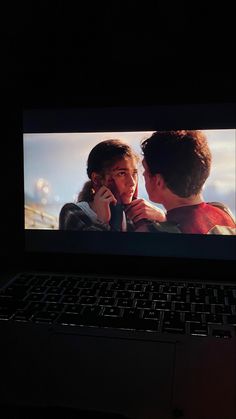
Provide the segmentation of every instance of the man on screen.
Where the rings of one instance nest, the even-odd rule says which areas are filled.
[[[217,202],[212,202],[208,203],[204,201],[202,194],[203,187],[210,173],[212,158],[211,154],[205,134],[201,131],[180,130],[182,131],[158,131],[152,134],[152,136],[142,142],[141,146],[144,158],[143,159],[145,185],[150,201],[164,205],[167,212],[166,217],[168,222],[173,223],[179,228],[182,233],[205,234],[235,234],[235,221],[229,209],[223,203]],[[131,203],[129,209],[129,215],[132,219],[132,205],[136,205]],[[151,222],[152,227],[155,227],[155,223]]]

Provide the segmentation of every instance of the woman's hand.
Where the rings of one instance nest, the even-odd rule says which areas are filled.
[[[110,189],[109,190],[106,186],[102,186],[96,193],[94,196],[93,205],[93,209],[96,213],[99,220],[104,223],[109,223],[111,217],[110,204],[116,204],[117,202],[116,198],[115,198]]]
[[[143,199],[135,199],[128,205],[125,211],[128,217],[135,223],[143,219],[146,219],[155,221],[162,222],[166,221],[166,217],[164,211],[154,206],[150,203],[147,201]]]

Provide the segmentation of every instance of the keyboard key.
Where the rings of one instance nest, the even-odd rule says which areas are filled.
[[[228,316],[227,317],[227,323],[232,325],[236,326],[236,315],[231,315],[233,316],[230,315]]]
[[[224,304],[225,302],[225,298],[223,297],[217,297],[213,296],[215,297],[210,296],[209,299],[209,303],[212,304]]]
[[[105,316],[109,316],[116,317],[121,316],[121,309],[116,307],[105,307],[103,314]]]
[[[28,309],[34,311],[32,312],[41,311],[45,308],[46,308],[47,304],[43,302],[30,302],[28,307],[27,307]]]
[[[126,289],[126,283],[124,282],[118,283],[116,282],[111,285],[111,290],[116,291],[122,291]]]
[[[63,288],[59,287],[51,287],[48,289],[48,293],[51,294],[61,294],[63,290]],[[42,288],[46,288],[47,287],[43,287]],[[37,288],[41,288],[41,287],[39,287]],[[43,291],[45,291],[44,289]]]
[[[14,297],[10,297],[0,296],[0,309],[8,308],[12,310],[23,309],[28,305],[28,302],[23,300],[19,300]]]
[[[113,297],[115,292],[112,290],[99,290],[98,295],[98,296],[102,297],[106,297],[111,298]]]
[[[80,290],[79,288],[69,287],[65,287],[67,288],[62,288],[62,291],[63,295],[70,296],[68,295],[77,296],[80,294]],[[61,293],[60,291],[59,295]]]
[[[141,284],[129,284],[127,288],[127,290],[136,292],[140,292],[143,291],[144,286]]]
[[[167,300],[167,294],[159,293],[153,293],[152,298],[152,300],[165,301]]]
[[[141,308],[145,309],[147,308],[151,308],[152,304],[152,301],[146,300],[137,300],[136,302],[136,306],[137,308]]]
[[[185,323],[182,321],[181,320],[180,313],[175,312],[165,311],[164,314],[163,325],[162,330],[163,332],[178,333],[183,334],[185,331]]]
[[[135,302],[131,299],[118,299],[117,303],[117,307],[124,307],[124,308],[126,307],[131,308],[133,306],[133,302]]]
[[[47,312],[41,311],[43,312],[39,312],[33,316],[33,320],[37,322],[42,322],[51,323],[58,317],[58,313],[52,312]]]
[[[186,296],[180,295],[170,295],[170,300],[174,302],[185,303],[186,301]]]
[[[180,313],[179,312],[169,311],[165,311],[164,314],[164,320],[165,322],[176,323],[181,321]]]
[[[47,311],[60,312],[58,313],[62,312],[65,306],[64,304],[60,303],[50,303],[48,304],[47,305]]]
[[[69,313],[62,313],[57,319],[57,323],[64,325],[82,325],[83,323],[82,318],[79,314]]]
[[[67,295],[63,297],[62,302],[65,303],[70,303],[75,304],[78,300],[78,296],[68,295]]]
[[[64,281],[64,277],[58,276],[59,277],[55,276],[53,276],[45,282],[45,285],[48,286],[54,287],[58,287],[60,283],[61,283],[63,279]]]
[[[233,296],[228,296],[228,304],[231,305],[236,305],[236,298]]]
[[[29,308],[28,309],[22,310],[17,311],[15,315],[14,316],[14,320],[23,321],[27,321],[31,319],[33,315],[34,314],[38,311],[37,309]]]
[[[208,304],[196,304],[195,307],[195,312],[207,313],[211,313],[211,306]]]
[[[165,302],[157,301],[155,304],[155,308],[158,310],[171,310],[171,303],[169,302]]]
[[[31,293],[33,294],[29,294],[26,299],[25,301],[35,301],[39,302],[42,301],[43,297],[44,299],[44,294],[40,293],[41,294],[35,294]]]
[[[21,280],[24,281],[28,281],[28,280],[33,278],[34,276],[33,274],[23,273],[21,274],[17,277],[17,278],[15,282],[19,282],[18,281],[20,282]]]
[[[196,296],[197,295],[193,296],[190,296],[190,303],[195,303],[199,305],[200,307],[201,303],[203,306],[206,302],[206,298],[204,297]]]
[[[27,285],[31,282],[30,281],[33,277],[33,275],[28,275],[24,276],[19,276],[14,282],[15,284],[22,285]]]
[[[144,319],[148,319],[157,320],[160,318],[160,311],[156,310],[144,310],[143,317]]]
[[[119,298],[128,299],[132,297],[132,293],[129,291],[117,291],[116,294],[116,298]]]
[[[94,282],[89,280],[84,280],[86,281],[79,282],[78,287],[81,288],[91,289],[93,286]]]
[[[0,308],[0,320],[8,320],[15,314],[15,310],[13,310],[9,308]]]
[[[29,287],[24,285],[11,285],[4,290],[4,294],[9,296],[13,296],[19,298],[24,298],[24,297],[27,293],[29,289]]]
[[[181,324],[172,325],[174,326],[170,325],[166,326],[167,325],[163,325],[163,327],[162,331],[164,332],[178,334],[184,334],[185,332],[185,324],[183,323],[179,323]]]
[[[185,313],[185,321],[196,322],[201,323],[202,319],[202,317],[200,313]]]
[[[210,314],[206,314],[206,322],[209,323],[215,323],[222,324],[223,322],[223,317],[222,315]]]
[[[136,308],[132,308],[128,309],[124,309],[123,316],[126,319],[139,319],[141,314],[141,310]]]
[[[163,289],[163,293],[172,294],[177,294],[177,287],[175,286],[164,286]]]
[[[190,323],[190,334],[198,336],[207,336],[208,334],[208,329],[206,324],[198,323]]]
[[[96,303],[97,299],[97,297],[81,297],[79,301],[79,303],[83,305],[83,304],[88,305],[94,305]]]
[[[101,313],[102,308],[98,306],[85,306],[83,312],[83,316],[84,316],[88,318],[92,318],[96,319]]]
[[[115,298],[100,298],[98,302],[99,305],[102,306],[114,306],[115,302]]]
[[[216,315],[217,314],[232,314],[232,310],[230,306],[219,305],[215,305],[214,307]]]
[[[95,296],[95,295],[97,291],[96,289],[82,289],[81,294],[80,292],[80,296]]]
[[[70,313],[79,314],[81,313],[83,308],[84,308],[84,306],[79,304],[67,304],[64,310],[66,313]],[[64,304],[63,305],[64,307]]]
[[[32,293],[45,293],[48,289],[48,287],[44,286],[37,286],[39,285],[32,287],[31,290]]]
[[[175,310],[177,311],[186,312],[190,312],[191,310],[191,304],[187,303],[175,303]]]
[[[149,300],[149,296],[150,296],[149,292],[136,292],[134,296],[135,299],[144,300]]]
[[[155,284],[155,283],[151,285],[147,285],[146,288],[146,292],[153,292],[151,293],[156,292],[158,293],[159,292],[161,288],[160,284]]]
[[[56,303],[57,302],[61,299],[61,295],[53,294],[50,295],[50,294],[46,296],[45,301],[48,302]],[[72,298],[74,298],[73,296]]]

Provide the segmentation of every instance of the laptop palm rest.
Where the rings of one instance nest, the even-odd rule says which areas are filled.
[[[174,343],[144,341],[135,339],[131,340],[118,338],[83,336],[58,334],[51,335],[49,366],[51,373],[51,379],[49,395],[51,404],[70,406],[82,409],[88,409],[120,413],[132,418],[168,418],[171,402],[175,347]]]

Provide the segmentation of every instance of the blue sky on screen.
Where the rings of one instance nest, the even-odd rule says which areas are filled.
[[[86,163],[89,152],[98,142],[108,139],[115,138],[119,138],[129,143],[136,152],[140,155],[140,142],[151,135],[152,131],[144,132],[76,133],[24,134],[24,168],[25,190],[26,202],[38,199],[36,195],[36,185],[39,180],[47,186],[47,203],[59,208],[66,202],[73,202],[78,193],[82,188],[84,182],[88,180],[86,172]],[[211,173],[205,185],[203,192],[204,199],[207,201],[221,201],[228,205],[234,214],[236,213],[235,206],[235,164],[236,130],[206,130],[209,146],[211,150],[213,158]],[[142,174],[143,170],[140,162],[139,179],[139,196],[148,199]]]

